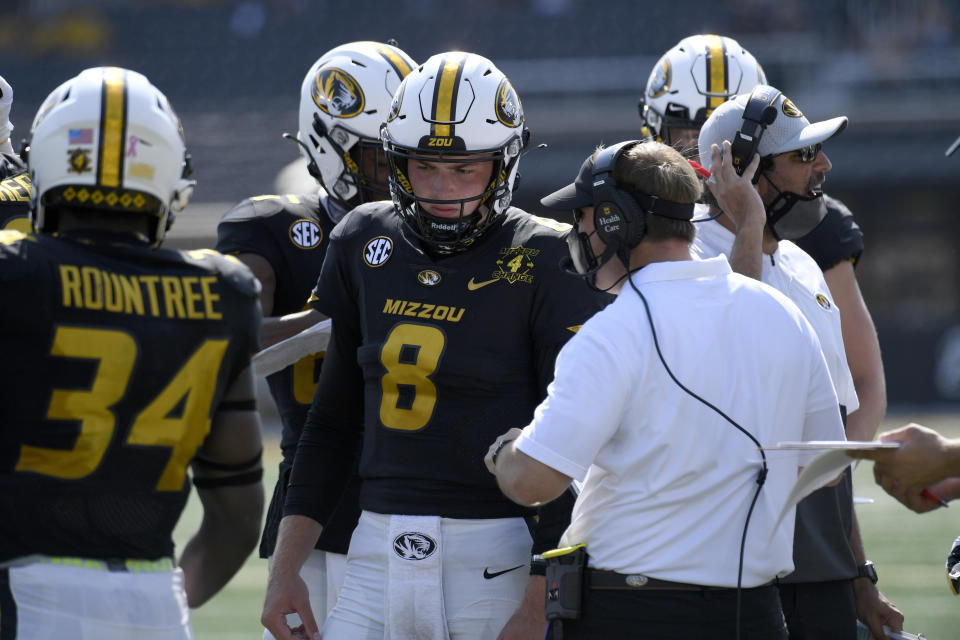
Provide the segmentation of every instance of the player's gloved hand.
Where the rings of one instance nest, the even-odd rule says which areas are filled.
[[[9,119],[13,98],[13,89],[4,78],[0,75],[0,152],[13,153],[12,145],[9,141],[10,136],[14,127]]]
[[[953,543],[952,547],[946,562],[946,572],[948,583],[954,595],[960,595],[960,536]]]

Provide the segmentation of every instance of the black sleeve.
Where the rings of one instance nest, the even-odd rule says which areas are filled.
[[[363,373],[357,359],[357,350],[362,342],[361,325],[349,274],[340,244],[333,237],[312,298],[332,320],[332,330],[316,391],[297,448],[283,515],[304,515],[326,525],[356,468],[362,446],[364,403],[364,388]]]
[[[351,338],[352,331],[348,328],[343,331],[335,319],[318,386],[297,447],[284,508],[284,515],[304,515],[325,525],[337,506],[356,468],[361,448],[363,404],[363,388],[362,373],[356,362],[356,344]]]
[[[821,270],[825,271],[847,260],[856,265],[864,248],[863,235],[851,212],[842,202],[828,196],[824,196],[827,208],[827,214],[818,226],[804,237],[796,241],[797,245],[814,258]]]

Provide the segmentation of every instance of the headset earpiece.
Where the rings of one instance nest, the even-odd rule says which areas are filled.
[[[737,174],[742,175],[758,150],[761,139],[766,127],[773,123],[777,116],[777,110],[774,104],[781,94],[778,90],[766,85],[759,85],[752,90],[742,116],[743,122],[740,129],[736,134],[731,144],[732,164]]]
[[[594,225],[599,239],[618,254],[631,249],[641,242],[645,232],[645,214],[634,197],[618,187],[617,183],[612,174],[617,160],[622,152],[636,144],[641,144],[637,139],[622,142],[601,151],[594,162],[592,187],[594,208]]]

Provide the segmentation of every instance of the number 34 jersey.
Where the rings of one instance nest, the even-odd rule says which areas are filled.
[[[36,553],[65,556],[154,558],[173,555],[171,533],[188,496],[187,466],[204,440],[225,391],[247,365],[259,339],[258,283],[245,265],[209,250],[185,252],[121,244],[120,236],[88,235],[64,238],[0,231],[0,283],[5,297],[0,315],[0,343],[6,361],[0,379],[0,561]]]
[[[377,512],[467,518],[511,517],[525,512],[502,495],[482,461],[491,441],[508,429],[528,424],[552,377],[556,354],[582,323],[610,299],[592,291],[581,280],[562,273],[557,265],[567,252],[564,236],[569,226],[513,209],[467,251],[438,260],[426,254],[389,203],[372,203],[352,210],[335,229],[312,303],[333,319],[333,337],[304,438],[298,451],[287,512],[303,512],[322,522],[330,499],[322,494],[314,512],[307,506],[308,498],[294,488],[310,474],[317,489],[334,478],[318,478],[359,445],[359,431],[363,430],[361,508]]]

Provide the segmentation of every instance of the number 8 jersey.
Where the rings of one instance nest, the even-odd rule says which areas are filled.
[[[0,231],[0,283],[5,301],[0,316],[0,341],[6,362],[0,377],[0,562],[34,553],[60,556],[153,558],[173,555],[172,531],[188,497],[187,467],[210,429],[212,418],[226,389],[247,365],[259,341],[258,283],[244,265],[210,250],[186,252],[130,246],[119,236],[86,234],[75,239]]]
[[[490,441],[509,428],[528,424],[552,377],[555,354],[584,321],[611,299],[560,271],[558,264],[567,251],[564,236],[569,226],[512,208],[467,250],[437,260],[425,251],[389,202],[358,206],[336,226],[311,304],[333,319],[333,333],[318,388],[298,450],[285,513],[306,515],[324,523],[335,504],[351,461],[360,450],[361,508],[375,512],[465,518],[496,518],[523,515],[526,511],[503,496],[482,461]]]

